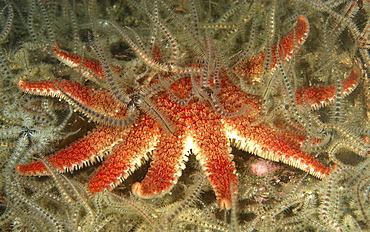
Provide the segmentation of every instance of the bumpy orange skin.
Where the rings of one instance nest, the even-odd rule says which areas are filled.
[[[125,127],[115,127],[101,124],[85,136],[65,148],[46,158],[52,167],[61,172],[78,168],[102,158],[105,154],[109,153],[99,168],[89,180],[88,187],[92,193],[112,189],[142,165],[142,158],[148,158],[148,153],[152,153],[151,167],[142,182],[133,184],[132,190],[138,197],[153,198],[169,192],[181,175],[190,150],[196,155],[215,192],[220,208],[230,209],[232,204],[232,195],[237,193],[238,181],[233,157],[230,153],[231,143],[241,149],[271,160],[278,161],[297,167],[317,177],[322,178],[330,174],[330,169],[319,162],[310,155],[302,151],[300,147],[306,136],[276,129],[262,123],[257,126],[250,125],[258,120],[261,105],[258,97],[247,94],[232,83],[226,73],[221,70],[219,90],[216,97],[226,112],[235,113],[246,107],[243,113],[234,117],[226,117],[219,113],[207,99],[193,98],[186,104],[178,104],[168,90],[159,91],[151,100],[154,105],[174,127],[174,133],[168,133],[158,121],[146,112],[142,112],[135,122]],[[76,109],[84,112],[85,108],[116,120],[124,120],[129,111],[119,103],[110,91],[95,89],[69,80],[52,80],[36,82],[26,82],[19,80],[19,87],[24,91],[32,94],[57,97],[64,99]],[[276,53],[283,59],[289,58],[307,36],[309,28],[307,19],[299,15],[296,27],[278,43],[272,46],[271,71],[277,64]],[[232,69],[248,81],[262,75],[265,56],[263,51],[248,60],[242,60]],[[73,67],[83,67],[90,70],[103,80],[105,79],[98,62],[88,60],[54,47],[54,53],[60,60]],[[302,89],[297,95],[297,103],[306,105],[307,99],[314,103],[328,101],[330,97],[335,96],[335,88],[329,87],[312,88]],[[31,163],[17,166],[19,172],[26,175],[48,175],[48,170],[39,160]],[[171,92],[180,98],[188,95],[192,84],[190,77],[185,77],[170,85]],[[356,79],[356,73],[351,73],[351,80]],[[325,91],[325,96],[316,97]],[[196,77],[197,82],[201,77]]]

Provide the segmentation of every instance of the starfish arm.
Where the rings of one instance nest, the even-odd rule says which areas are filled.
[[[104,90],[98,90],[72,81],[60,79],[53,80],[32,82],[26,82],[22,80],[19,80],[19,88],[28,93],[37,95],[57,97],[66,101],[76,109],[95,121],[103,123],[110,120],[115,121],[127,119],[129,114],[125,108],[116,100],[112,94]],[[109,110],[105,109],[109,108]]]
[[[99,126],[98,127],[89,133],[89,134],[73,143],[68,147],[59,151],[52,155],[46,158],[47,162],[53,167],[60,172],[64,172],[70,170],[78,169],[84,166],[94,162],[104,156],[106,152],[110,150],[115,143],[124,132],[121,130],[119,130],[107,127]],[[17,169],[19,173],[26,175],[47,175],[50,173],[48,171],[41,161],[35,161],[29,164],[21,165],[17,165]]]
[[[90,180],[88,186],[90,191],[93,193],[102,191],[106,189],[111,190],[125,179],[143,163],[143,158],[148,159],[148,155],[155,147],[160,135],[160,129],[152,119],[145,119],[141,120],[139,125],[135,125],[131,131],[114,146],[111,153],[99,168]]]
[[[222,124],[218,121],[211,121],[206,124],[198,125],[196,134],[194,132],[194,142],[196,145],[197,149],[195,149],[196,155],[212,186],[216,196],[220,208],[225,209],[230,209],[232,206],[232,194],[237,194],[237,187],[238,183],[235,165],[233,161],[232,162],[233,157],[230,153],[230,142],[226,136],[225,132],[222,128]]]
[[[292,139],[295,136],[290,136],[281,132],[266,128],[263,126],[250,126],[241,121],[236,120],[236,121],[229,120],[227,123],[228,133],[234,144],[237,148],[254,154],[266,159],[284,163],[302,170],[321,179],[329,175],[331,171],[330,167],[326,167],[312,156],[302,151],[299,142]]]
[[[279,42],[272,45],[270,53],[272,57],[269,57],[270,66],[269,69],[271,70],[275,69],[279,61],[286,61],[292,56],[294,52],[298,50],[308,36],[309,30],[309,24],[307,18],[302,16],[298,16],[296,25],[293,30],[283,37]],[[252,83],[260,78],[263,73],[265,64],[266,56],[266,50],[263,50],[255,55],[248,59],[244,58],[239,61],[235,66],[234,69],[237,73],[247,81]]]
[[[283,39],[276,44],[272,46],[272,53],[271,51],[272,56],[271,65],[275,66],[278,62],[277,58],[276,57],[276,47],[280,48],[278,52],[279,56],[278,58],[282,60],[284,59],[286,60],[292,57],[293,53],[299,49],[300,47],[305,41],[308,36],[309,30],[309,23],[307,18],[303,16],[298,16],[297,19],[297,23],[293,30],[292,30],[286,35],[285,35]]]
[[[156,149],[153,153],[151,165],[144,179],[140,182],[135,183],[132,188],[133,193],[139,197],[149,199],[160,196],[170,191],[174,184],[176,184],[179,177],[180,177],[185,166],[184,162],[188,160],[187,156],[188,150],[186,146],[185,138],[184,134],[180,132],[177,132],[172,135],[164,134],[161,138],[159,143]]]
[[[296,95],[296,102],[299,104],[304,104],[313,109],[317,109],[334,101],[335,101],[336,97],[337,88],[333,85],[328,85],[326,86],[319,86],[303,87],[297,90]],[[360,78],[360,74],[358,70],[353,69],[350,74],[346,79],[341,82],[341,96],[345,96],[351,93],[357,86]]]
[[[58,44],[54,44],[56,45],[52,47],[53,52],[57,59],[68,66],[72,68],[78,68],[81,73],[87,78],[91,80],[95,80],[97,78],[101,80],[106,81],[107,79],[104,73],[101,63],[97,60],[79,56],[75,54],[62,50]],[[110,68],[115,72],[120,72],[120,68],[117,66],[110,65]]]

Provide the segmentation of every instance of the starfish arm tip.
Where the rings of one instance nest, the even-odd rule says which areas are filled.
[[[143,184],[139,182],[136,182],[136,183],[132,185],[132,190],[133,194],[140,198],[147,199],[151,199],[156,198],[162,196],[167,193],[172,189],[173,185],[172,183],[168,186],[159,188],[158,186],[157,189],[155,185],[153,182],[153,186],[150,188],[146,186],[143,186]]]
[[[91,182],[88,184],[88,188],[90,192],[90,193],[94,194],[106,190],[110,191],[113,190],[113,189],[115,185],[114,186],[107,184],[109,185],[104,185],[98,184],[95,182]]]
[[[232,207],[232,201],[229,199],[222,199],[218,200],[218,202],[220,209],[230,210]]]
[[[132,191],[135,196],[145,199],[152,199],[160,195],[161,194],[156,194],[150,193],[152,194],[146,193],[144,191],[145,189],[143,188],[141,183],[140,182],[136,182],[136,183],[132,185]]]
[[[16,167],[17,171],[23,175],[32,176],[38,176],[49,175],[49,173],[46,169],[44,165],[40,162],[38,161],[36,161],[31,163],[23,165],[17,164]]]

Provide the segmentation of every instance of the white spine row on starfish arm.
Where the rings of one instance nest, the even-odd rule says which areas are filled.
[[[238,132],[232,129],[233,128],[228,128],[226,131],[227,136],[231,142],[231,144],[237,148],[250,153],[257,155],[261,157],[272,161],[278,162],[281,161],[277,158],[278,157],[270,152],[268,152],[264,151],[260,145],[251,139],[247,140],[239,136]]]
[[[175,181],[169,181],[173,184],[176,184],[179,177],[180,178],[182,174],[182,171],[186,168],[186,164],[185,164],[189,159],[188,157],[191,145],[191,139],[188,135],[187,137],[188,138],[184,140],[184,148],[181,152],[182,156],[179,158],[180,162],[177,162],[178,167],[177,168],[177,172],[175,173],[174,174]],[[184,135],[179,135],[177,139],[182,140]]]
[[[119,184],[129,177],[133,173],[144,164],[144,162],[148,161],[150,158],[153,151],[154,151],[157,144],[160,138],[160,136],[156,135],[153,139],[148,145],[148,148],[142,152],[142,155],[137,155],[135,159],[131,162],[135,164],[131,166],[131,167],[125,174],[118,177],[116,182],[111,183],[111,187],[114,188]]]
[[[134,195],[144,199],[152,199],[167,193],[172,189],[173,185],[177,183],[178,179],[181,175],[186,166],[185,164],[188,160],[189,151],[191,146],[191,142],[186,135],[179,133],[181,135],[172,135],[162,134],[157,145],[153,151],[151,165],[146,176],[143,180],[132,185],[132,191]],[[170,146],[174,144],[177,149],[174,149]],[[168,169],[167,164],[172,168]]]
[[[203,158],[200,154],[199,152],[200,150],[199,148],[194,141],[194,139],[191,135],[187,135],[184,144],[184,150],[189,151],[190,151],[194,154],[196,158],[199,162],[202,167],[205,162]]]
[[[62,167],[64,168],[64,172],[72,172],[70,171],[81,169],[81,168],[89,166],[97,162],[101,162],[111,151],[113,147],[118,143],[116,142],[115,142],[101,150],[96,153],[96,155],[88,157],[90,159],[82,160],[80,164],[76,163],[77,164],[72,164],[72,167],[70,168],[66,166]]]
[[[284,154],[284,151],[280,150],[281,142],[285,141],[278,141],[272,144],[268,144],[264,147],[261,142],[256,141],[252,138],[245,138],[241,137],[237,131],[232,126],[225,124],[226,132],[228,137],[230,140],[232,145],[239,149],[252,153],[260,157],[270,160],[284,163],[304,171],[320,179],[322,179],[330,174],[330,168],[326,167],[318,162],[314,157],[304,152],[299,150],[298,145],[296,149],[291,150]],[[275,150],[267,146],[276,146]],[[262,140],[267,140],[267,138],[262,137]]]

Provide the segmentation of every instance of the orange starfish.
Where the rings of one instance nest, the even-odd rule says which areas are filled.
[[[260,118],[261,104],[260,99],[243,91],[230,80],[230,73],[220,67],[217,80],[204,80],[201,74],[173,76],[173,80],[165,78],[166,85],[161,85],[162,81],[158,75],[152,79],[148,88],[139,91],[123,101],[113,87],[111,91],[92,88],[72,81],[59,79],[34,82],[19,81],[19,87],[24,91],[32,94],[62,98],[87,117],[98,122],[97,127],[86,135],[69,146],[46,158],[50,165],[61,172],[76,169],[100,160],[108,154],[102,164],[89,180],[88,187],[92,193],[112,189],[142,165],[142,158],[148,159],[150,153],[152,159],[150,168],[144,179],[139,183],[135,183],[132,188],[133,193],[142,198],[153,198],[168,193],[180,177],[190,151],[195,154],[208,178],[216,195],[220,208],[231,209],[232,194],[237,192],[237,175],[230,148],[232,144],[241,149],[271,160],[283,162],[303,170],[321,179],[330,174],[330,168],[320,163],[312,156],[302,151],[300,146],[305,140],[305,136],[277,129],[262,123],[255,126],[250,126]],[[309,26],[306,18],[299,16],[296,27],[277,44],[272,46],[271,69],[278,65],[277,55],[283,59],[291,56],[304,41],[308,34]],[[63,62],[73,67],[82,67],[108,83],[109,79],[98,61],[87,60],[54,47],[54,54]],[[263,74],[265,53],[261,52],[248,60],[244,58],[231,68],[241,77],[246,79]],[[17,165],[18,172],[27,175],[48,175],[48,171],[41,161],[35,161],[29,164]],[[335,87],[322,87],[320,91],[325,90],[326,94],[318,101],[325,101],[335,97]],[[354,86],[359,74],[354,70],[349,78]],[[305,93],[318,91],[312,87],[301,91]],[[200,67],[205,70],[207,65],[196,64],[188,67]],[[296,97],[301,105],[308,94],[301,98]],[[342,89],[346,90],[354,87],[347,83]],[[144,61],[150,62],[161,60],[159,57]],[[206,87],[201,83],[206,82]]]

